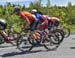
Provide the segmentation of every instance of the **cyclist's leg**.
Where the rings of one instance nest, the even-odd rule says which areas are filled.
[[[36,30],[37,29],[38,21],[35,20],[34,19],[30,25],[31,30]]]
[[[2,31],[0,32],[1,36],[3,36],[5,41],[8,43],[10,43],[10,39],[9,41],[8,36],[6,33],[7,32]]]
[[[37,31],[34,30],[36,30],[39,22],[35,20],[31,23],[30,28],[31,26],[31,31],[35,39],[39,38],[39,34],[35,32]]]
[[[50,20],[48,20],[48,30],[52,30],[51,29],[53,25],[53,22]]]

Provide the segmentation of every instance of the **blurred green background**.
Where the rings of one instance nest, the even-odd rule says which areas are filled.
[[[60,25],[62,25],[66,27],[69,27],[71,30],[71,32],[75,32],[75,5],[72,5],[70,1],[68,4],[68,6],[64,7],[66,6],[58,6],[54,5],[56,6],[52,6],[51,7],[50,2],[48,2],[46,7],[44,7],[41,5],[41,1],[39,0],[39,2],[35,3],[33,3],[31,2],[29,7],[27,9],[24,4],[23,6],[22,6],[18,4],[18,6],[20,6],[23,11],[27,11],[32,12],[30,11],[34,8],[38,10],[39,11],[43,12],[43,14],[46,14],[50,16],[54,16],[58,17],[61,21]],[[4,6],[0,5],[0,18],[5,19],[7,21],[8,25],[9,26],[13,26],[15,30],[19,32],[21,30],[22,24],[27,23],[22,20],[24,19],[22,19],[18,16],[13,13],[13,10],[16,5],[13,4],[12,6],[11,3],[6,3],[8,4]],[[48,0],[48,1],[49,1],[50,0]]]

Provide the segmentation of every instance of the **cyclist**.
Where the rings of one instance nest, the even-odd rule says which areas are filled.
[[[17,5],[14,9],[14,13],[18,15],[23,19],[28,22],[27,23],[24,27],[25,28],[29,25],[32,31],[32,27],[34,23],[35,19],[32,15],[32,14],[26,11],[21,11],[21,10]]]
[[[25,24],[27,25],[24,25],[23,29],[27,28],[29,25],[32,35],[33,33],[34,38],[36,39],[37,38],[35,34],[34,30],[36,30],[36,22],[37,20],[35,16],[29,12],[25,11],[21,11],[20,7],[16,6],[14,9],[14,13],[18,15],[23,19],[28,22]]]
[[[40,24],[41,25],[41,29],[40,30],[44,28],[42,25],[44,25],[45,27],[45,23],[46,19],[43,15],[42,12],[38,12],[35,8],[34,10],[33,8],[32,13],[36,18],[36,24],[35,24],[37,28],[38,24]]]
[[[48,16],[48,29],[50,30],[52,28],[57,29],[59,25],[60,21],[60,19],[56,17],[51,17],[49,18]]]
[[[9,42],[8,36],[4,30],[7,28],[7,23],[4,19],[0,19],[0,34],[4,37],[8,39],[5,39],[5,40],[8,44],[10,41]]]
[[[58,28],[60,20],[59,18],[55,17],[50,17],[47,15],[43,15],[44,19],[45,17],[44,25],[40,26],[42,28],[43,27],[45,29],[51,30],[51,28],[56,28],[54,29]]]

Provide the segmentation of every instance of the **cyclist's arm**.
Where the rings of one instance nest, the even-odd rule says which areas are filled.
[[[45,25],[47,21],[47,19],[45,20],[41,23],[41,25]]]
[[[26,30],[24,29],[29,27],[29,23],[24,23],[22,27],[22,30]],[[27,21],[26,20],[26,22],[27,22]]]
[[[45,23],[46,22],[42,22],[41,25],[44,25]]]

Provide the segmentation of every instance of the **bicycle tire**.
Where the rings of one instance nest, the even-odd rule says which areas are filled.
[[[53,42],[51,40],[47,42],[45,39],[43,42],[44,47],[48,50],[52,50],[56,49],[58,45],[56,44],[57,45],[53,44]],[[50,36],[54,38],[54,35],[52,35]],[[44,36],[44,38],[45,38],[45,37]],[[49,44],[48,45],[48,43],[49,43]],[[51,45],[52,44],[54,45]]]
[[[21,34],[18,34],[17,41],[17,48],[21,51],[30,51],[32,48],[31,49],[32,45],[28,45],[28,47],[22,39]]]

